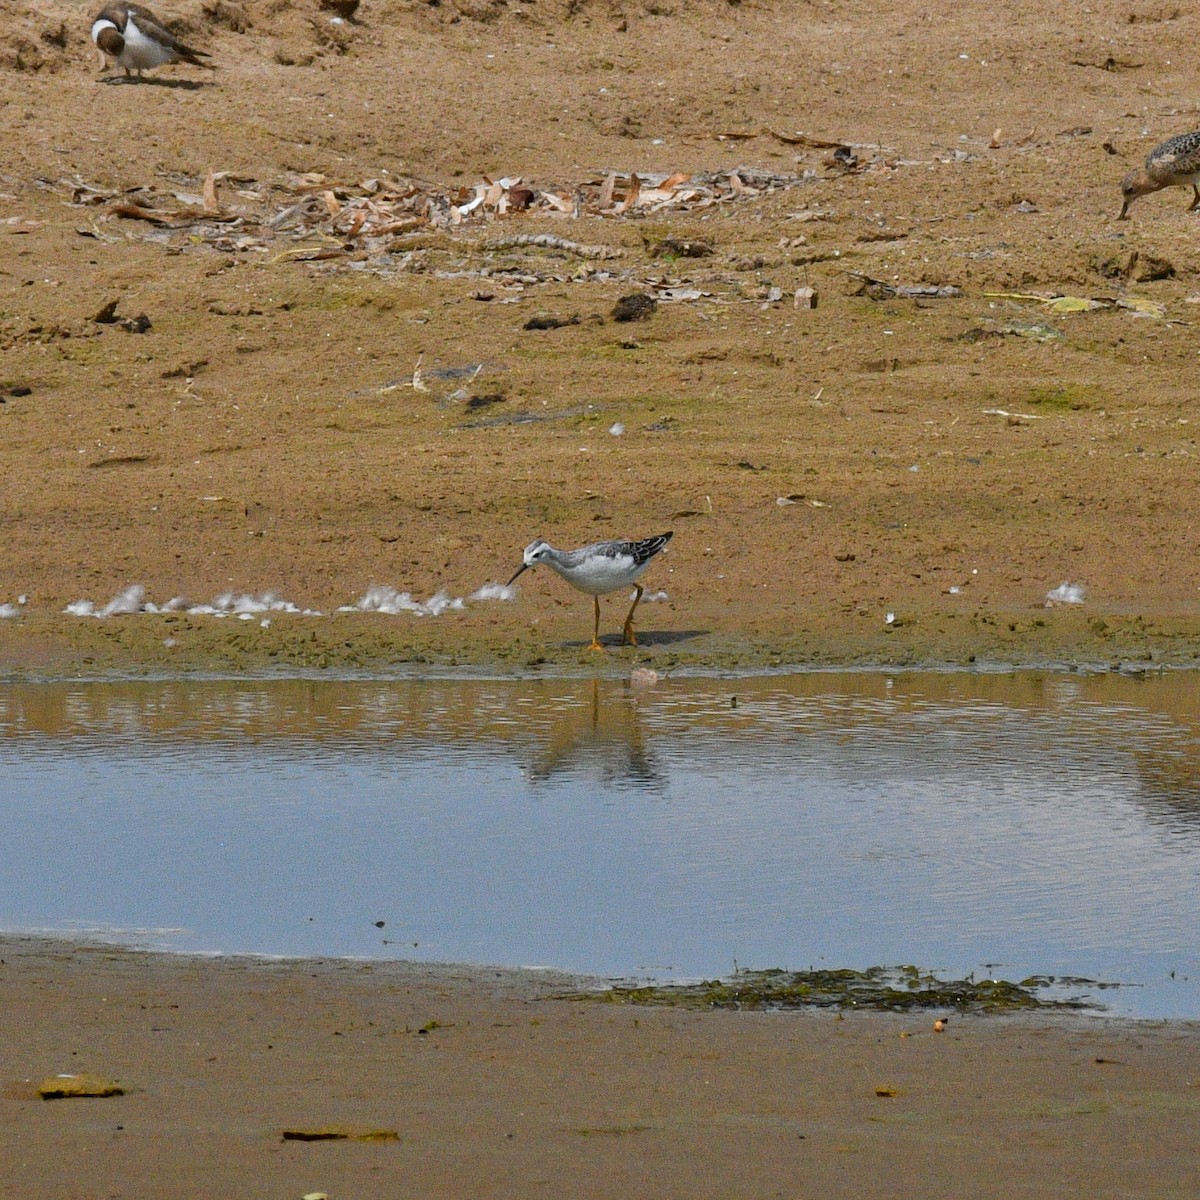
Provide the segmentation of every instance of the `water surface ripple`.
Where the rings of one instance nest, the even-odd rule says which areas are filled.
[[[1200,680],[1186,673],[1147,678],[1029,672],[1009,675],[827,674],[730,680],[673,679],[641,692],[615,680],[342,682],[313,680],[0,685],[0,928],[67,931],[182,949],[277,954],[366,955],[559,967],[613,976],[712,977],[741,966],[794,968],[912,963],[949,974],[1082,975],[1129,985],[1099,996],[1115,1013],[1200,1017]]]

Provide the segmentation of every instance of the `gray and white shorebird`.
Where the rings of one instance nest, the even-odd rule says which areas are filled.
[[[508,582],[509,587],[528,568],[544,563],[577,589],[593,596],[595,616],[593,638],[589,650],[603,650],[599,640],[600,596],[633,585],[635,589],[634,600],[623,626],[624,644],[636,646],[637,642],[632,623],[633,614],[645,590],[637,581],[652,559],[665,547],[672,536],[672,531],[642,540],[610,540],[597,542],[574,550],[559,550],[542,540],[534,540],[524,549],[524,562]]]
[[[201,60],[209,56],[184,44],[146,7],[130,3],[107,4],[98,14],[91,27],[91,39],[106,57],[114,59],[117,65],[123,68],[127,78],[135,71],[140,79],[143,71],[170,64],[181,62],[212,69],[211,65]]]
[[[1171,138],[1151,150],[1143,166],[1128,173],[1122,181],[1123,204],[1118,219],[1127,219],[1128,208],[1137,198],[1171,186],[1191,186],[1195,197],[1187,212],[1200,210],[1200,131],[1194,131]]]

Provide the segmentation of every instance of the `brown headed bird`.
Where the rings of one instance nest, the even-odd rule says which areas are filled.
[[[140,79],[143,71],[164,65],[182,62],[211,69],[210,64],[201,61],[209,55],[186,46],[151,12],[141,5],[129,3],[113,3],[105,6],[96,17],[91,28],[91,37],[99,49],[125,71],[127,78],[135,71]]]
[[[1147,157],[1144,166],[1128,173],[1122,181],[1123,203],[1118,219],[1126,219],[1128,207],[1139,197],[1172,186],[1192,185],[1195,198],[1187,211],[1200,210],[1200,155],[1200,130],[1173,137],[1154,148]]]

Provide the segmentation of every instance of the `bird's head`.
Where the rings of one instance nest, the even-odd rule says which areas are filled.
[[[1128,173],[1122,181],[1123,204],[1118,219],[1127,219],[1127,210],[1135,199],[1159,189],[1143,167]]]
[[[551,548],[545,541],[538,539],[528,544],[523,553],[523,563],[513,575],[506,586],[511,586],[520,575],[527,569],[536,565],[546,557]]]
[[[104,53],[113,57],[119,56],[124,49],[125,41],[120,31],[112,21],[105,19],[98,19],[92,28],[92,37],[97,47]]]

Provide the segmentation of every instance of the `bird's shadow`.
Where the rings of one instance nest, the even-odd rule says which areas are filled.
[[[171,89],[193,91],[216,86],[215,81],[186,79],[108,75],[100,78],[98,82],[106,86],[144,85]]]
[[[630,649],[642,649],[657,646],[668,646],[706,636],[712,631],[706,630],[669,630],[647,631],[639,629],[637,633],[637,646]],[[622,634],[603,634],[599,639],[601,645],[606,649],[619,649],[626,646]],[[588,647],[591,643],[580,640],[561,643],[563,649],[583,649]]]

